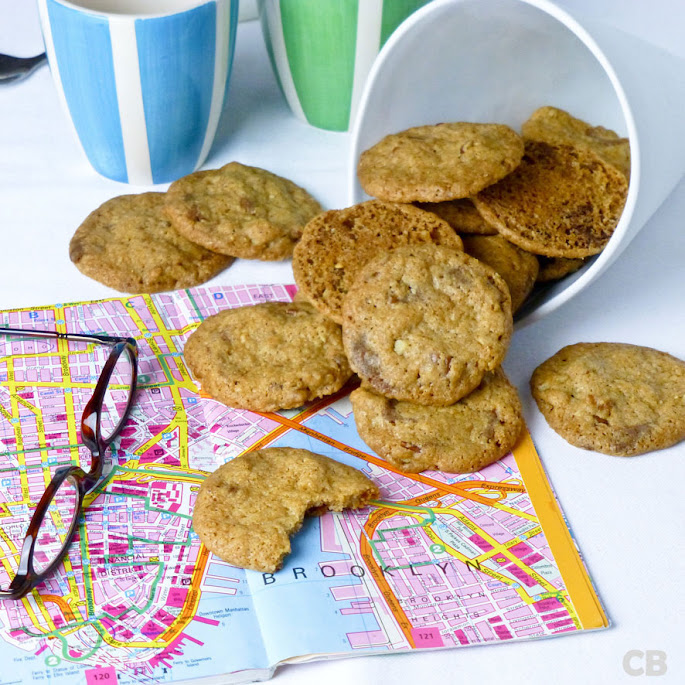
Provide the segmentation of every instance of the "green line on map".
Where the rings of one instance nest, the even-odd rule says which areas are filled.
[[[404,525],[391,528],[376,529],[377,538],[368,540],[370,546],[374,555],[379,563],[383,565],[383,558],[376,546],[377,544],[387,542],[386,534],[397,531],[430,526],[436,519],[434,511],[430,508],[379,501],[371,502],[379,507],[387,507],[400,513],[404,511],[416,512],[425,517],[417,523]],[[432,564],[433,562],[423,562],[404,567],[392,567],[395,568],[410,568],[413,566]]]
[[[185,292],[198,317],[199,320],[203,322],[204,318],[194,298],[190,292],[190,290],[186,289]]]
[[[29,453],[34,452],[44,452],[59,450],[77,448],[83,446],[82,444],[71,444],[69,445],[64,445],[29,448],[19,450],[4,452],[0,452],[0,458],[9,456]],[[4,470],[14,470],[12,469],[1,469]]]

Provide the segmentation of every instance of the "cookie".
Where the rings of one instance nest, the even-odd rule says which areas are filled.
[[[319,203],[307,192],[292,182],[265,170],[232,162],[219,169],[195,172],[172,183],[167,192],[165,211],[176,229],[188,239],[216,252],[245,259],[280,260],[290,257],[295,244],[300,238],[304,225],[322,209]]]
[[[343,303],[343,343],[351,366],[364,382],[380,394],[397,399],[438,406],[453,404],[478,386],[486,372],[498,367],[505,355],[512,332],[511,299],[505,282],[492,268],[461,252],[442,246],[424,244],[403,247],[381,254],[363,267]]]
[[[229,564],[270,574],[281,568],[284,559],[291,551],[290,536],[299,530],[306,514],[321,515],[327,511],[362,508],[380,495],[377,486],[357,469],[303,449],[274,447],[244,454],[221,466],[204,481],[198,494],[193,513],[193,526],[203,544],[212,552]]]
[[[621,137],[612,130],[599,126],[592,126],[584,121],[574,117],[565,111],[551,106],[546,106],[536,110],[522,126],[522,132],[524,137],[553,144],[564,143],[589,149],[596,153],[599,157],[619,170],[627,179],[630,175],[630,147],[628,139]]]
[[[544,142],[527,140],[526,152],[518,168],[499,183],[489,187],[474,197],[475,204],[487,221],[496,227],[502,236],[522,248],[536,254],[555,257],[582,258],[598,253],[606,246],[620,218],[627,192],[627,182],[622,174],[591,151],[567,145],[554,145]]]
[[[350,394],[358,434],[375,452],[402,471],[414,473],[430,469],[456,473],[465,473],[477,471],[500,459],[512,450],[523,428],[524,423],[519,395],[501,369],[486,374],[478,388],[454,404],[446,407],[429,407],[413,403],[386,398],[366,388],[358,388]]]
[[[207,394],[229,406],[256,411],[267,412],[298,407],[313,399],[331,394],[340,389],[352,374],[343,349],[340,326],[327,319],[306,302],[267,302],[251,306],[225,310],[204,320],[186,342],[184,352],[186,363]]]
[[[512,301],[512,311],[516,312],[528,296],[534,287],[539,269],[539,264],[536,256],[516,246],[500,236],[482,236],[470,235],[463,238],[465,252],[471,256],[490,266],[501,275],[508,286]]]
[[[431,203],[416,203],[416,206],[423,210],[432,212],[445,221],[459,234],[496,235],[498,230],[488,224],[478,211],[469,197],[450,201]]]
[[[667,447],[685,439],[685,362],[666,353],[650,348],[620,343],[579,343],[565,347],[539,366],[531,376],[531,390],[540,410],[551,427],[568,442],[578,447],[618,456],[632,456]]]
[[[576,258],[576,259],[556,257],[558,258],[538,256],[539,265],[539,269],[537,277],[537,282],[542,283],[559,280],[564,277],[580,269],[587,261],[587,259]]]
[[[188,240],[177,232],[162,212],[164,193],[149,192],[135,195],[126,195],[112,198],[91,213],[79,227],[70,241],[69,250],[70,259],[83,274],[111,288],[128,293],[152,293],[192,287],[206,282],[233,262],[232,258],[212,252]]]
[[[357,172],[361,186],[369,195],[384,200],[402,202],[438,202],[469,197],[501,179],[517,167],[523,154],[523,141],[515,131],[506,125],[458,122],[415,127],[387,136],[360,156]]]
[[[324,314],[338,323],[342,322],[342,301],[362,266],[377,254],[401,245],[430,242],[451,247],[458,250],[462,249],[462,241],[448,224],[432,214],[408,205],[373,200],[340,210],[333,210],[320,214],[308,223],[293,254],[293,269],[295,281],[307,299]]]

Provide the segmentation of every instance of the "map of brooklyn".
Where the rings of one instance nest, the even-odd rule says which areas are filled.
[[[263,415],[230,408],[204,396],[183,362],[183,342],[205,317],[222,309],[271,300],[290,300],[296,291],[290,286],[231,286],[14,310],[0,313],[0,326],[133,336],[140,348],[139,388],[132,416],[112,446],[106,478],[87,497],[75,540],[60,568],[24,599],[0,601],[0,655],[13,667],[0,676],[0,683],[49,680],[55,683],[155,683],[242,672],[246,681],[286,659],[306,654],[365,653],[448,647],[543,637],[604,626],[607,622],[527,433],[511,455],[477,473],[462,475],[433,472],[405,475],[374,454],[356,433],[347,389],[298,410]],[[382,496],[367,509],[309,519],[295,539],[285,567],[273,575],[232,568],[207,552],[190,525],[193,505],[201,481],[222,463],[249,450],[281,445],[303,447],[360,468],[379,485]],[[7,587],[15,571],[28,520],[56,468],[73,463],[89,468],[90,453],[80,442],[80,419],[108,353],[107,346],[0,335],[0,587]],[[62,524],[55,513],[45,539]]]

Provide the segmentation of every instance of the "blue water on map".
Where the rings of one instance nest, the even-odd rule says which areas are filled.
[[[253,572],[247,574],[256,612],[263,627],[262,634],[271,663],[294,655],[352,651],[347,633],[373,631],[380,629],[372,613],[342,615],[339,610],[349,606],[350,600],[336,601],[331,592],[331,587],[346,585],[359,585],[359,602],[366,596],[360,578],[348,574],[325,578],[321,571],[320,563],[347,559],[346,555],[321,551],[319,518],[309,518],[292,540],[293,549],[282,569],[271,576]],[[356,572],[363,572],[359,567],[355,567]],[[350,560],[350,567],[356,563]]]

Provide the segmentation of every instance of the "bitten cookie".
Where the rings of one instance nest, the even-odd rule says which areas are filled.
[[[268,302],[250,306],[225,310],[204,320],[186,342],[184,352],[186,363],[207,394],[229,406],[256,411],[268,412],[298,407],[313,399],[334,393],[342,387],[352,374],[343,349],[340,326],[327,319],[306,302]]]
[[[592,126],[584,121],[574,117],[566,111],[550,106],[545,106],[536,110],[522,126],[522,133],[525,138],[547,142],[552,144],[563,143],[590,149],[605,161],[618,169],[627,179],[630,174],[630,152],[629,139],[621,137],[612,130],[599,126]]]
[[[606,246],[617,224],[624,206],[627,189],[626,179],[618,170],[603,161],[591,151],[566,145],[553,145],[538,141],[526,141],[526,152],[518,168],[499,183],[489,187],[474,197],[474,202],[487,221],[496,227],[502,236],[524,249],[537,254],[556,257],[583,258],[599,252]]]
[[[632,456],[667,447],[685,439],[685,361],[651,348],[619,343],[579,343],[565,347],[539,366],[531,377],[532,394],[550,426],[566,440],[575,446],[617,456]]]
[[[291,552],[290,537],[299,530],[306,514],[320,515],[328,511],[362,508],[380,495],[377,486],[360,471],[331,459],[302,449],[288,448],[268,448],[238,456],[220,467],[205,480],[200,489],[193,513],[193,526],[204,546],[229,564],[270,574],[281,568],[284,558]]]
[[[356,425],[360,436],[377,453],[402,471],[415,472],[432,469],[456,473],[465,473],[479,470],[508,454],[514,446],[524,426],[521,404],[516,389],[509,383],[501,368],[486,374],[478,388],[456,403],[445,407],[430,407],[386,398],[366,388],[359,388],[350,394]]]
[[[332,210],[318,215],[307,224],[293,255],[293,269],[295,281],[305,297],[325,315],[338,323],[342,322],[341,308],[343,299],[363,265],[378,254],[400,245],[424,243],[428,242],[448,246],[458,250],[462,249],[462,241],[448,224],[434,215],[412,206],[373,200],[340,210]]]
[[[473,236],[464,236],[464,252],[495,269],[502,277],[508,286],[512,300],[512,311],[516,312],[528,296],[534,287],[539,269],[539,264],[536,256],[516,246],[500,236]]]
[[[112,198],[91,213],[79,227],[70,241],[69,258],[84,275],[117,290],[130,293],[151,293],[191,287],[204,283],[232,263],[232,258],[212,252],[189,241],[177,232],[162,212],[165,196],[161,193],[151,192]]]
[[[291,256],[294,245],[300,237],[305,224],[322,210],[319,203],[305,190],[288,180],[262,169],[232,162],[219,169],[195,172],[172,183],[166,194],[165,212],[177,230],[190,240],[216,252],[245,259],[281,260]]]
[[[504,177],[518,165],[523,154],[523,141],[515,131],[506,125],[457,122],[415,127],[387,136],[360,156],[357,172],[361,186],[369,195],[384,200],[402,202],[437,202],[469,197]]]
[[[377,392],[392,398],[439,406],[453,404],[478,386],[486,372],[499,366],[506,353],[512,331],[511,299],[505,282],[492,268],[463,253],[446,247],[426,244],[399,248],[380,255],[365,265],[343,302],[343,342],[352,369]]]
[[[416,206],[423,210],[432,212],[445,221],[459,234],[496,235],[498,230],[488,224],[478,211],[469,197],[450,201],[431,203],[416,203]]]

